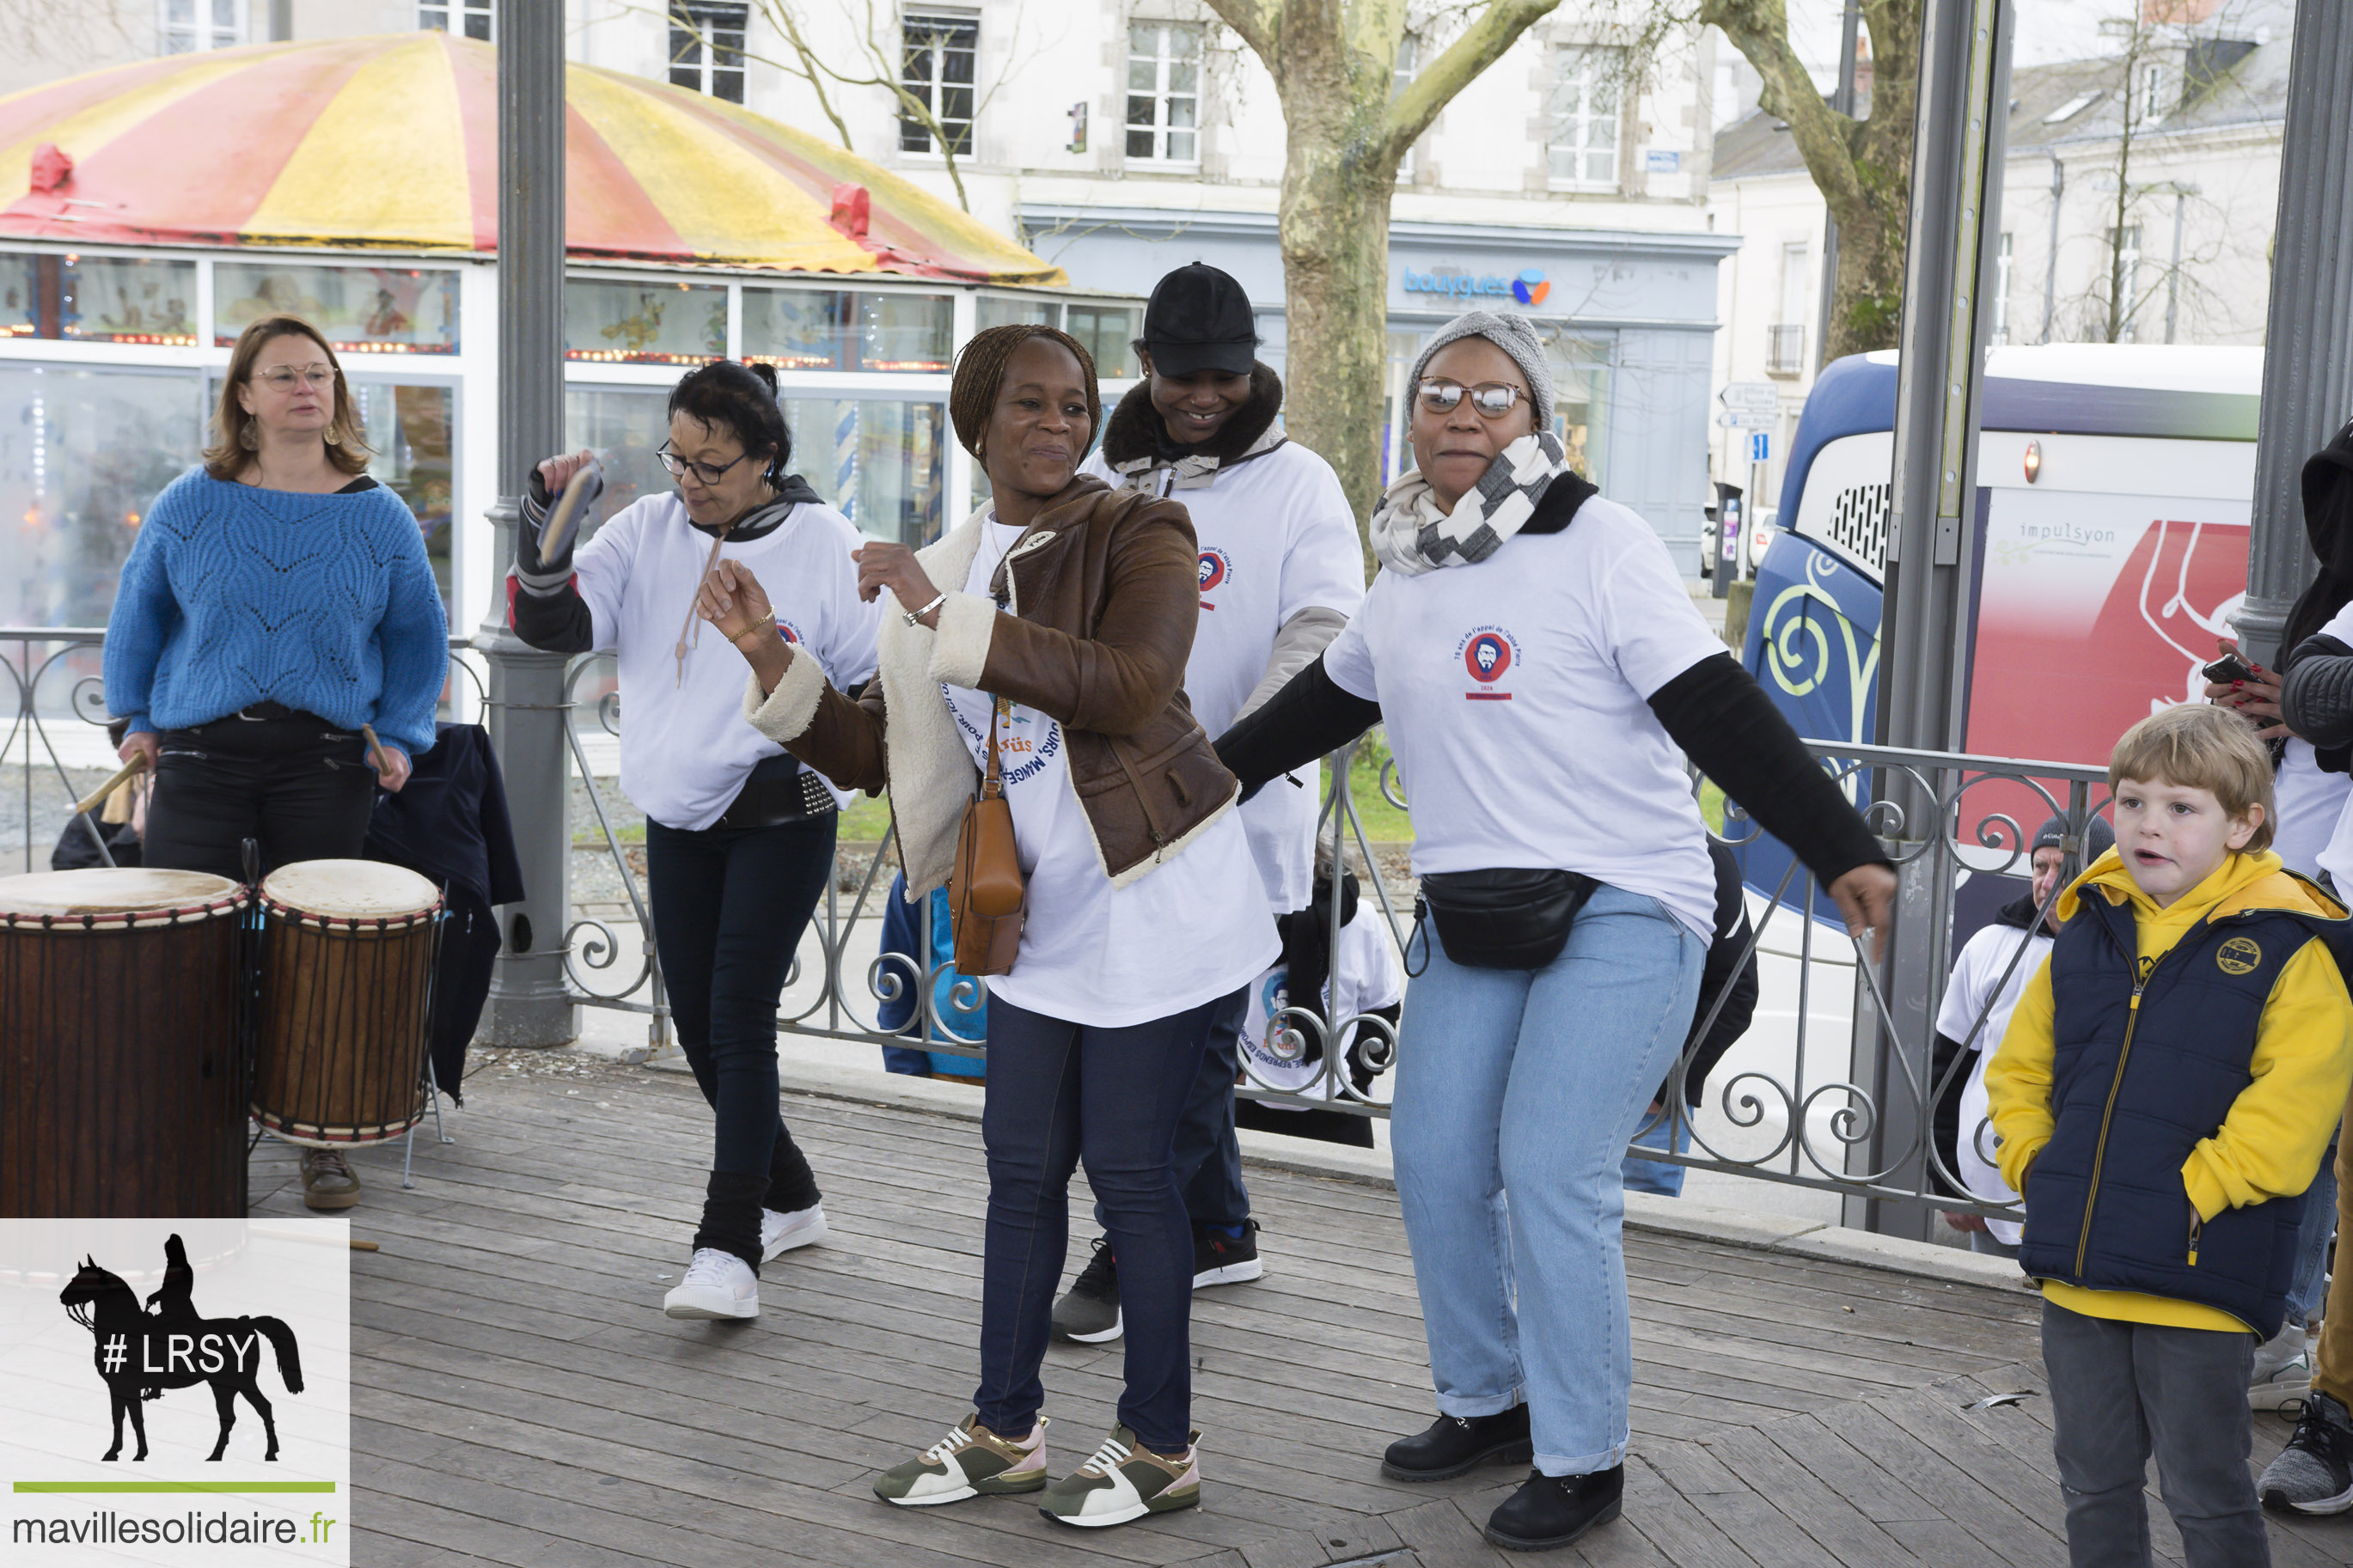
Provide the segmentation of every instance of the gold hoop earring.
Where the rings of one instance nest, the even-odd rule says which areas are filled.
[[[237,441],[241,448],[247,451],[257,451],[259,446],[256,422],[249,415],[244,421],[238,433]]]

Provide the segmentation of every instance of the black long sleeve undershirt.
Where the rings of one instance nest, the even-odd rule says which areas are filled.
[[[1648,703],[1663,728],[1698,768],[1801,859],[1825,887],[1859,865],[1889,863],[1874,835],[1754,680],[1727,653],[1702,659],[1653,693]],[[1269,779],[1303,765],[1361,734],[1381,717],[1377,703],[1350,694],[1331,679],[1321,658],[1215,742],[1220,759],[1242,783],[1245,799]]]

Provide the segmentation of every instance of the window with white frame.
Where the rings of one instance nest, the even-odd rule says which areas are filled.
[[[162,54],[182,54],[237,46],[246,41],[246,5],[243,0],[160,0],[159,16]]]
[[[1549,137],[1550,181],[1557,188],[1614,191],[1620,184],[1622,50],[1565,46],[1555,50]]]
[[[1995,289],[1990,326],[1990,342],[1998,345],[2009,342],[2010,302],[2013,273],[2013,235],[2008,231],[1999,235],[1995,264]]]
[[[744,101],[744,64],[743,51],[748,22],[748,4],[721,0],[670,0],[669,7],[670,83],[738,104]]]
[[[483,41],[495,41],[494,0],[421,0],[418,8],[418,29],[458,33],[469,38]]]
[[[1184,164],[1198,162],[1198,117],[1204,28],[1195,24],[1138,20],[1130,24],[1125,122],[1125,156],[1132,160]]]
[[[978,19],[969,15],[910,13],[902,19],[900,85],[937,123],[947,152],[965,156],[972,148]],[[900,121],[900,150],[922,154],[938,152],[931,127],[913,114],[902,113]]]
[[[2111,341],[2121,342],[2134,340],[2139,295],[2137,276],[2142,261],[2142,227],[2136,224],[2107,231],[2114,256],[2110,275],[2109,320],[2114,331]]]

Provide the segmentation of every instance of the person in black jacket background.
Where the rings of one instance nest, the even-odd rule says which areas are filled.
[[[1716,883],[1715,930],[1703,965],[1698,1003],[1693,1017],[1682,1091],[1687,1112],[1697,1112],[1708,1077],[1733,1044],[1744,1036],[1753,1017],[1759,989],[1757,965],[1738,862],[1727,847],[1711,837],[1708,847]],[[1663,1113],[1676,1085],[1672,1072],[1651,1102],[1637,1143],[1683,1153],[1689,1146],[1690,1116],[1670,1117]],[[1630,1155],[1622,1162],[1622,1179],[1627,1190],[1668,1196],[1681,1195],[1686,1166]]]

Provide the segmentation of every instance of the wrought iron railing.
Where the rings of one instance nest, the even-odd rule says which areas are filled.
[[[1984,1010],[1970,1024],[1963,1055],[1932,1074],[1934,1025],[1954,952],[1955,889],[1971,877],[2025,875],[2034,825],[2063,816],[2079,841],[2088,816],[2105,804],[2105,773],[2084,766],[1809,742],[1867,811],[1898,868],[1904,892],[1886,963],[1865,963],[1820,889],[1732,804],[1722,807],[1722,840],[1746,855],[1761,1000],[1748,1033],[1709,1077],[1699,1111],[1687,1110],[1683,1090],[1690,1058],[1679,1059],[1649,1131],[1663,1121],[1689,1138],[1688,1152],[1641,1146],[1641,1157],[1835,1194],[1858,1205],[1908,1205],[2015,1218],[2014,1209],[1962,1196],[1963,1181],[1933,1135],[1934,1108],[2000,1042],[1984,1037]],[[892,857],[888,837],[846,877],[834,877],[797,953],[778,1018],[779,1032],[985,1059],[985,987],[940,965],[881,952],[878,931]],[[668,1049],[668,1016],[647,900],[588,741],[619,734],[620,713],[607,655],[577,658],[568,672],[569,741],[594,825],[591,845],[609,858],[626,891],[626,919],[576,913],[566,931],[566,976],[580,1004],[646,1016],[651,1050]],[[58,739],[68,723],[84,737],[105,719],[97,666],[103,633],[94,628],[0,628],[0,656],[14,700],[0,755],[14,766],[24,867],[45,864],[48,838],[36,832],[37,803],[62,825],[75,792]],[[1247,1062],[1240,1094],[1264,1101],[1385,1118],[1391,1068],[1411,1041],[1377,1013],[1329,1020],[1296,1004],[1275,1016],[1263,1049],[1278,1063],[1318,1062],[1304,1086],[1277,1087]],[[1351,865],[1401,967],[1410,923],[1410,891],[1388,877],[1349,779],[1354,748],[1333,755],[1319,829],[1335,861]],[[483,681],[470,643],[453,638],[452,688],[481,704]],[[881,1028],[879,1011],[902,1001],[915,972],[923,977],[904,1031]],[[1360,1089],[1336,1045],[1354,1035],[1373,1086]],[[1704,996],[1693,1038],[1703,1038],[1724,998]],[[921,953],[933,952],[927,901],[913,910]],[[1379,793],[1404,808],[1393,765],[1377,772]],[[1849,1209],[1850,1223],[1878,1223],[1879,1211]],[[1989,1129],[1962,1128],[1989,1153]],[[1337,888],[1326,914],[1338,931]]]

